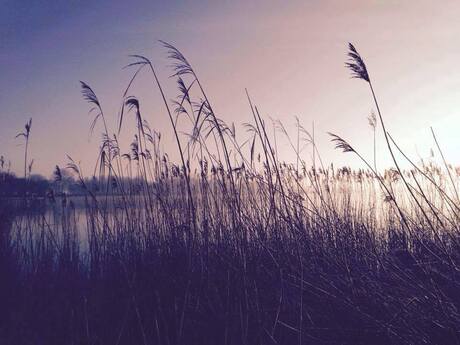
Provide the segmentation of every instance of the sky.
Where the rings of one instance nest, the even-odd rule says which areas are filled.
[[[178,95],[165,50],[157,40],[168,41],[180,49],[194,67],[209,96],[218,117],[237,127],[237,137],[243,141],[249,137],[242,124],[252,119],[245,93],[246,87],[263,116],[282,121],[291,135],[295,135],[295,116],[306,129],[314,127],[318,148],[325,163],[364,167],[355,156],[335,151],[327,132],[334,132],[347,140],[365,157],[372,161],[372,131],[366,118],[375,109],[368,86],[363,80],[351,79],[345,65],[348,42],[352,42],[364,58],[378,98],[387,129],[408,155],[416,161],[430,159],[430,148],[435,148],[430,129],[434,128],[447,160],[460,165],[460,67],[460,40],[459,1],[409,1],[273,1],[142,1],[88,1],[62,0],[58,1],[0,0],[0,155],[11,161],[13,171],[20,175],[23,168],[23,141],[15,138],[29,118],[33,118],[29,157],[34,160],[33,172],[50,176],[56,164],[65,166],[68,156],[81,163],[84,173],[92,174],[103,127],[97,126],[92,137],[88,134],[91,122],[90,107],[81,97],[79,81],[84,80],[95,90],[102,104],[111,130],[116,132],[121,96],[134,71],[122,68],[130,62],[129,54],[140,54],[150,57],[170,99]],[[157,89],[153,86],[151,76],[144,74],[136,82],[131,92],[139,98],[145,117],[151,126],[162,133],[163,149],[177,159],[173,136]],[[385,149],[381,128],[378,128],[377,153],[378,166],[390,167],[390,161]],[[292,161],[296,158],[279,133],[278,147],[281,160]],[[133,135],[127,128],[120,137],[124,150],[128,150]],[[302,152],[308,163],[310,150]]]

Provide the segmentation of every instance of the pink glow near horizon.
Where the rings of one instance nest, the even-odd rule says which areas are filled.
[[[12,161],[14,171],[21,175],[23,148],[15,137],[29,117],[33,118],[30,155],[35,161],[34,171],[49,177],[55,164],[65,166],[67,154],[81,162],[86,174],[90,174],[97,156],[101,127],[96,128],[95,135],[88,141],[89,126],[93,117],[87,114],[90,106],[81,99],[78,81],[83,79],[94,88],[103,105],[111,127],[115,132],[122,93],[133,71],[120,69],[129,62],[128,54],[141,53],[153,58],[171,100],[177,93],[163,49],[156,41],[161,39],[174,43],[192,63],[207,90],[218,116],[228,123],[235,122],[238,137],[243,141],[247,136],[240,124],[252,120],[244,89],[248,90],[264,116],[281,120],[294,136],[295,115],[308,130],[314,121],[319,148],[325,162],[362,167],[355,157],[334,151],[326,131],[334,132],[345,138],[365,156],[372,158],[372,134],[366,118],[374,108],[366,82],[352,79],[344,66],[348,41],[353,42],[366,60],[390,133],[414,160],[428,157],[432,142],[429,126],[434,126],[448,161],[460,165],[460,139],[457,133],[460,126],[460,73],[456,63],[460,57],[460,22],[457,17],[460,4],[449,1],[438,7],[433,1],[339,1],[283,2],[278,1],[247,3],[238,1],[223,5],[199,3],[189,6],[140,4],[127,9],[115,2],[96,15],[91,9],[79,8],[68,14],[63,10],[47,21],[34,23],[38,27],[14,35],[14,23],[10,22],[3,37],[0,59],[1,72],[0,153]],[[164,149],[176,159],[174,142],[162,104],[150,76],[146,74],[139,79],[132,92],[139,97],[144,114],[153,128],[162,132]],[[278,133],[281,160],[292,161],[296,158]],[[380,166],[388,166],[389,160],[385,153],[380,131],[378,158]],[[128,127],[122,133],[121,140],[127,152],[132,137]],[[12,12],[9,16],[20,16],[22,12]],[[304,151],[305,159],[309,161],[308,151]]]

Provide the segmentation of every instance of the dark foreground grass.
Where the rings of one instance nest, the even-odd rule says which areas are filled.
[[[460,318],[457,310],[460,300],[458,289],[459,273],[424,249],[429,246],[440,259],[449,260],[427,239],[423,246],[396,239],[391,243],[378,243],[363,230],[355,229],[349,224],[341,224],[327,237],[321,232],[307,226],[296,230],[296,236],[284,235],[277,239],[247,242],[243,256],[230,239],[222,238],[219,242],[187,241],[184,229],[177,229],[161,240],[155,237],[114,239],[113,247],[105,250],[104,255],[92,261],[84,254],[71,249],[71,243],[64,244],[59,253],[45,240],[35,244],[33,258],[8,244],[3,237],[2,249],[0,298],[2,302],[0,340],[2,344],[288,344],[304,343],[325,344],[458,344]]]
[[[102,119],[104,127],[97,192],[82,175],[78,165],[71,160],[69,165],[85,192],[83,211],[78,211],[71,199],[50,197],[52,212],[27,212],[16,215],[14,207],[6,199],[0,200],[0,344],[36,345],[47,344],[345,344],[460,344],[460,267],[459,204],[454,170],[446,164],[447,174],[432,166],[414,166],[410,171],[401,171],[393,151],[399,148],[384,128],[384,122],[364,62],[354,47],[350,45],[350,67],[356,77],[369,83],[389,150],[397,168],[381,174],[365,160],[366,172],[322,166],[314,138],[298,123],[297,144],[287,138],[297,156],[296,165],[279,162],[276,146],[258,110],[248,98],[253,121],[246,125],[250,137],[245,144],[238,144],[235,130],[218,119],[197,76],[183,55],[170,45],[166,45],[173,60],[180,93],[173,111],[164,97],[166,111],[171,121],[181,159],[180,165],[173,164],[160,149],[160,135],[150,128],[141,114],[139,100],[127,96],[129,87],[141,69],[148,68],[159,90],[165,96],[150,61],[139,55],[131,66],[139,68],[125,92],[119,122],[120,131],[128,113],[133,113],[138,130],[128,153],[122,154],[117,136],[109,133],[102,108],[94,92],[86,83],[82,83],[84,97],[96,108],[95,123]],[[312,147],[313,168],[308,168],[300,153],[300,140]],[[337,147],[362,157],[356,149],[339,136],[331,135]],[[179,135],[178,121],[188,121],[191,127],[187,142]],[[57,166],[55,177],[58,188],[63,175]],[[287,134],[281,123],[277,131]],[[76,215],[83,212],[83,223]]]

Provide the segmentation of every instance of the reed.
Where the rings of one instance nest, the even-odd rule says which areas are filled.
[[[460,344],[460,295],[459,214],[457,188],[460,172],[450,167],[443,155],[444,170],[434,165],[417,165],[403,152],[387,131],[364,60],[353,45],[349,45],[349,67],[354,76],[367,82],[377,109],[379,123],[395,168],[378,171],[375,154],[370,161],[340,135],[329,134],[337,149],[359,156],[365,168],[356,170],[324,165],[312,130],[311,134],[296,118],[297,137],[292,138],[281,122],[273,122],[272,130],[247,91],[248,107],[252,117],[245,125],[247,139],[240,140],[234,125],[227,125],[215,112],[200,80],[184,55],[172,45],[163,43],[173,64],[173,75],[177,79],[178,95],[171,104],[150,59],[140,56],[128,66],[137,68],[123,94],[116,132],[111,132],[96,94],[85,82],[81,84],[84,98],[97,110],[89,131],[96,131],[99,119],[104,122],[98,162],[91,177],[86,177],[78,164],[69,157],[68,169],[54,168],[53,192],[45,199],[29,196],[26,203],[44,203],[42,211],[33,211],[0,196],[0,344],[424,344]],[[175,164],[161,148],[161,135],[150,127],[140,108],[141,101],[127,93],[144,67],[149,69],[165,107],[176,141],[180,162]],[[279,160],[276,138],[280,134],[287,139],[296,157],[293,164]],[[130,147],[122,147],[117,138],[132,113],[136,127]],[[77,186],[81,196],[68,195],[64,182],[70,171]],[[402,170],[394,154],[398,150],[411,165],[411,170]],[[0,190],[11,177],[0,160]],[[311,147],[312,161],[306,160],[302,153],[305,147]],[[374,150],[377,116],[370,120],[374,133]],[[186,134],[177,130],[189,126]],[[30,126],[26,137],[26,152]]]
[[[28,157],[28,153],[29,139],[31,131],[32,122],[32,118],[30,118],[28,122],[24,125],[25,131],[21,132],[16,135],[16,138],[23,137],[25,141],[24,158],[24,178],[27,179],[27,175]],[[32,164],[31,162],[28,169],[31,170]]]

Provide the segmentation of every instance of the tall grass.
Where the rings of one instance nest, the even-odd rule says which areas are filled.
[[[28,122],[24,125],[25,131],[21,132],[16,135],[16,138],[23,137],[25,141],[24,160],[24,177],[26,180],[27,176],[28,156],[29,137],[30,137],[32,122],[32,118],[30,118]],[[29,175],[32,168],[32,161],[29,166]]]
[[[171,106],[151,61],[139,55],[129,66],[137,68],[124,93],[116,134],[109,131],[100,101],[89,85],[82,82],[83,97],[97,109],[91,131],[99,119],[103,119],[104,129],[94,185],[86,179],[78,165],[70,159],[68,166],[86,192],[81,205],[67,196],[50,200],[49,212],[16,216],[3,205],[0,217],[0,302],[0,343],[11,344],[420,344],[459,344],[459,206],[457,193],[459,174],[445,162],[446,173],[433,165],[417,166],[404,154],[413,169],[403,172],[393,152],[400,148],[388,132],[363,58],[351,44],[348,65],[354,75],[368,83],[388,149],[396,168],[380,173],[376,167],[376,156],[371,164],[349,143],[338,135],[330,134],[337,148],[360,157],[365,168],[358,170],[323,165],[314,137],[297,121],[297,138],[290,138],[282,123],[275,124],[276,134],[286,136],[296,156],[295,165],[280,161],[269,127],[248,93],[248,110],[253,117],[245,126],[249,139],[242,141],[234,129],[217,116],[196,73],[182,53],[170,44],[164,44],[172,61],[179,94]],[[173,163],[160,148],[161,136],[149,126],[141,111],[141,100],[126,95],[138,76],[144,70],[151,72],[155,92],[160,92],[175,138],[181,163]],[[133,112],[137,132],[129,148],[120,147],[118,137]],[[300,144],[312,146],[313,162],[304,161]],[[178,130],[179,122],[190,127],[184,136]],[[58,167],[54,173],[58,183],[62,175]]]

